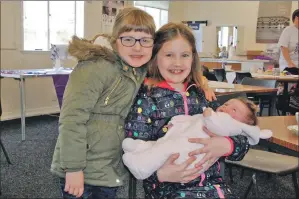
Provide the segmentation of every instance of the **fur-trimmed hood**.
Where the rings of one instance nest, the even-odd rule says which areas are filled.
[[[107,35],[103,34],[99,35],[98,35],[92,40],[82,39],[76,36],[72,36],[72,40],[69,44],[69,48],[68,51],[70,55],[78,59],[78,61],[95,60],[100,58],[104,59],[113,63],[117,60],[117,56],[113,50],[113,49],[110,42],[111,41],[111,37]]]

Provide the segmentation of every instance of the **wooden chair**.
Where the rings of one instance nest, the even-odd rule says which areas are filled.
[[[279,154],[271,152],[253,149],[250,149],[242,161],[233,161],[225,160],[226,164],[230,166],[242,167],[253,171],[252,178],[243,198],[247,198],[251,188],[254,186],[255,192],[255,197],[259,196],[258,192],[257,177],[257,173],[260,172],[270,174],[274,174],[279,176],[292,175],[292,178],[296,194],[296,198],[299,198],[299,190],[297,181],[296,172],[299,171],[298,158],[291,156]],[[230,177],[232,176],[230,169]]]

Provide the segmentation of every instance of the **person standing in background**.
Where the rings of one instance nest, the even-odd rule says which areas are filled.
[[[233,59],[236,54],[236,48],[233,44],[233,43],[232,41],[229,47],[228,56],[229,59]]]
[[[299,50],[299,41],[298,43],[299,32],[298,27],[299,29],[299,9],[298,9],[293,12],[292,16],[292,20],[294,25],[286,27],[283,31],[281,35],[279,40],[278,45],[281,50],[279,61],[280,69],[281,71],[287,68],[297,67],[298,69],[299,57],[298,58]]]

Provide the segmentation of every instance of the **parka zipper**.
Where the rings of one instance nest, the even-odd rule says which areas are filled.
[[[135,68],[131,69],[133,70],[133,74],[136,78],[137,75],[137,72],[136,72]]]
[[[105,105],[108,105],[109,100],[111,95],[117,87],[119,84],[122,78],[123,77],[119,77],[119,79],[118,79],[116,84],[115,85],[112,90],[105,99],[105,103],[104,101]]]
[[[193,84],[191,85],[187,88],[186,88],[185,92],[176,91],[179,93],[180,93],[183,99],[184,105],[185,115],[189,115],[189,110],[188,106],[187,97],[190,95],[188,94],[187,96],[187,93],[190,93],[188,91],[190,87],[195,85],[195,86],[197,85]]]

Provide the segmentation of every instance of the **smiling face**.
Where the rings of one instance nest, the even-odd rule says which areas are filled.
[[[164,43],[162,47],[159,51],[157,55],[157,62],[158,68],[162,77],[171,85],[175,88],[177,84],[181,85],[190,73],[193,59],[192,56],[192,48],[186,39],[180,36],[178,36],[173,39]]]
[[[152,35],[151,35],[147,33],[143,32],[129,31],[131,32],[125,32],[121,34],[120,35],[116,42],[116,45],[117,51],[121,58],[126,62],[133,67],[139,67],[147,63],[150,59],[152,55],[152,48],[154,47],[142,47],[139,42],[136,42],[134,46],[130,47],[124,46],[121,41],[120,37],[131,37],[136,39],[147,38],[152,38]]]
[[[217,112],[223,112],[228,114],[234,119],[243,123],[250,124],[251,122],[249,118],[249,116],[251,113],[248,107],[241,101],[237,99],[232,99],[228,101],[221,106],[217,108]]]

